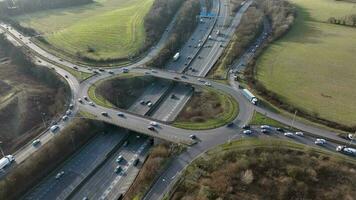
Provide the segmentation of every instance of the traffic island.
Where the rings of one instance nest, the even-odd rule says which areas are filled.
[[[227,94],[221,92],[211,88],[194,87],[196,88],[194,92],[192,97],[182,110],[173,124],[174,126],[185,129],[198,130],[203,130],[216,128],[227,124],[233,121],[237,117],[239,110],[238,102],[236,102],[234,98]]]

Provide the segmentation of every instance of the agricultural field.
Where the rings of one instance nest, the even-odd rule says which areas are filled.
[[[20,24],[26,27],[30,27],[41,33],[46,40],[56,49],[60,49],[67,54],[74,56],[78,55],[96,60],[100,60],[122,58],[132,55],[138,51],[144,43],[145,39],[145,33],[143,23],[143,18],[149,10],[154,0],[95,0],[94,3],[68,8],[47,10],[23,15],[16,17]]]
[[[257,199],[275,200],[290,199],[307,199],[322,200],[345,199],[354,199],[356,193],[354,189],[356,186],[355,160],[347,158],[344,156],[328,152],[319,148],[313,148],[300,144],[283,140],[273,139],[241,139],[217,147],[205,153],[190,164],[183,173],[174,190],[166,199],[176,200],[181,199],[224,199],[228,200],[239,199],[244,199],[248,200]]]
[[[283,37],[270,46],[257,61],[257,79],[268,89],[278,94],[284,102],[306,111],[312,115],[327,119],[344,125],[351,126],[356,125],[356,101],[354,101],[356,94],[353,87],[356,83],[356,70],[355,66],[356,60],[356,29],[340,25],[329,24],[327,21],[330,17],[341,17],[352,14],[356,14],[356,4],[343,1],[325,0],[290,0],[296,6],[298,13],[295,23],[289,32]]]

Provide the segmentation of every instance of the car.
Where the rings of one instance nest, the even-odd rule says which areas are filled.
[[[242,129],[246,129],[244,130],[250,129],[250,126],[245,124],[245,125],[242,126]]]
[[[39,139],[37,139],[33,141],[32,144],[34,147],[39,145],[41,142]]]
[[[87,197],[83,197],[82,200],[89,200],[89,198]]]
[[[146,75],[150,75],[150,72],[146,71],[145,74]]]
[[[127,139],[123,144],[124,147],[128,146],[129,142]]]
[[[151,72],[154,73],[159,73],[157,71],[152,69]]]
[[[192,134],[189,136],[191,139],[196,139],[196,135]]]
[[[285,131],[284,136],[292,138],[294,136],[293,133],[289,132],[286,132]]]
[[[127,68],[123,68],[123,73],[128,73],[129,71],[129,69]]]
[[[318,138],[313,142],[317,145],[324,145],[328,142],[324,139]]]
[[[60,171],[62,172],[57,173],[55,177],[56,181],[57,180],[63,176],[64,175],[64,171]]]
[[[62,118],[63,122],[64,121],[68,120],[68,116],[66,115],[65,114]]]
[[[71,103],[69,106],[69,110],[70,108],[72,110],[74,107],[73,103],[72,105]]]
[[[261,132],[267,134],[265,133],[269,133],[269,129],[261,129]]]
[[[65,78],[69,78],[68,75],[65,75]]]
[[[107,72],[110,74],[114,74],[114,72],[110,70]]]
[[[133,166],[137,166],[139,163],[140,162],[139,158],[136,158],[133,163]]]
[[[99,68],[99,71],[104,72],[105,70],[106,69]]]
[[[147,104],[148,107],[152,107],[153,104],[150,102],[148,103]]]
[[[152,126],[148,126],[148,129],[151,131],[155,131],[155,128]]]
[[[95,107],[95,104],[94,103],[90,101],[88,104],[91,106]]]
[[[304,133],[299,131],[298,131],[294,133],[296,134],[295,135],[302,137],[304,136]]]
[[[177,95],[173,94],[171,95],[171,99],[173,99],[177,97],[175,96]]]
[[[150,124],[151,126],[158,127],[158,123],[154,121],[151,121]]]
[[[125,113],[120,112],[119,113],[118,111],[117,116],[122,117],[126,116],[123,114]]]
[[[54,132],[58,131],[59,127],[58,125],[53,125],[54,126],[51,126],[50,130],[52,133],[56,133]]]
[[[250,130],[245,130],[244,129],[243,134],[249,135],[252,134],[252,131]]]
[[[180,78],[175,76],[174,79],[176,80],[180,80]]]
[[[119,155],[116,160],[117,163],[119,163],[123,160],[123,156],[121,155]]]
[[[183,75],[180,77],[183,79],[187,79],[187,76]]]
[[[212,83],[208,82],[203,83],[207,86],[211,86],[211,84]]]
[[[84,96],[83,99],[87,101],[89,101],[89,98],[86,96]]]
[[[270,131],[271,127],[268,125],[261,125],[260,128],[263,129],[269,129]]]
[[[81,98],[78,98],[78,102],[82,104],[83,102]]]
[[[72,114],[72,111],[71,110],[67,110],[66,112],[66,116],[67,114],[68,116]]]
[[[144,100],[140,100],[140,104],[143,105],[145,104],[145,101]]]
[[[280,132],[284,132],[284,129],[283,129],[279,127],[278,128],[277,126],[276,131]]]
[[[108,113],[106,112],[101,112],[101,115],[107,117],[108,117]]]
[[[114,172],[118,174],[118,172],[119,174],[122,170],[121,166],[117,166],[114,171]]]
[[[227,127],[233,127],[235,125],[233,124],[235,123],[231,122],[227,124]]]
[[[78,70],[78,67],[74,66],[73,68],[77,70]]]
[[[205,81],[200,78],[196,79],[200,82],[204,82]]]

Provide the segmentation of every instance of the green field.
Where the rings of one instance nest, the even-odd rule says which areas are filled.
[[[295,24],[290,31],[281,39],[270,46],[259,59],[257,63],[257,79],[262,83],[270,90],[275,92],[281,96],[283,101],[302,109],[314,115],[346,125],[356,125],[356,93],[353,87],[356,85],[356,70],[355,66],[356,60],[356,29],[343,26],[325,23],[329,17],[340,17],[352,14],[356,14],[356,4],[331,0],[291,0],[296,5],[298,13]]]
[[[142,47],[145,39],[145,33],[143,23],[143,18],[149,10],[154,0],[96,0],[91,4],[68,8],[42,11],[20,16],[15,18],[24,26],[33,28],[44,35],[45,39],[56,48],[75,56],[79,51],[81,55],[94,59],[123,58],[133,54]]]

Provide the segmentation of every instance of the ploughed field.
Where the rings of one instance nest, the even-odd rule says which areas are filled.
[[[151,7],[153,0],[95,0],[94,3],[78,6],[59,9],[53,9],[22,15],[15,18],[24,26],[31,27],[43,35],[47,42],[54,47],[63,51],[67,54],[74,56],[78,55],[92,59],[97,60],[124,58],[134,54],[141,48],[144,43],[145,37],[145,33],[143,23],[143,19]]]
[[[346,26],[328,23],[329,17],[341,18],[352,14],[356,14],[356,4],[344,1],[324,0],[290,0],[297,8],[298,14],[295,23],[289,32],[283,37],[270,46],[257,61],[257,78],[267,89],[277,93],[284,102],[306,111],[310,114],[345,125],[352,126],[356,126],[356,101],[354,101],[356,95],[354,87],[356,84],[356,59],[355,55],[356,51],[356,29]]]

